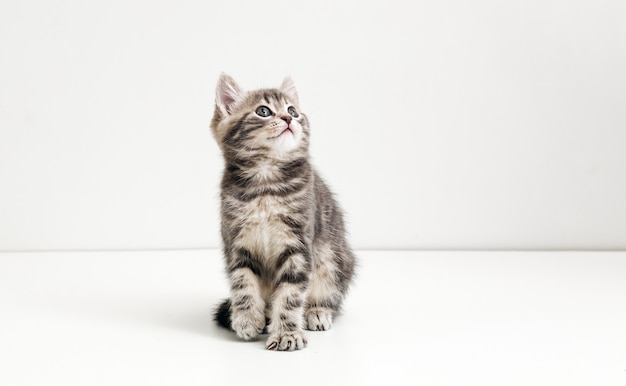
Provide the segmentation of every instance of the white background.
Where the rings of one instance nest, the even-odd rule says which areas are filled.
[[[337,194],[348,215],[352,241],[356,248],[607,249],[626,248],[626,2],[610,1],[360,1],[57,1],[32,0],[0,2],[0,250],[180,248],[219,247],[218,189],[222,163],[209,129],[216,78],[223,70],[234,76],[244,88],[278,85],[287,73],[295,78],[303,108],[312,123],[312,159]]]

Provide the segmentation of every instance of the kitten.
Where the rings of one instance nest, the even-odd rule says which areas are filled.
[[[354,272],[355,258],[347,242],[341,211],[328,188],[309,163],[309,121],[300,110],[298,97],[293,81],[287,77],[278,89],[264,89],[245,93],[229,75],[221,74],[216,91],[216,105],[211,125],[212,132],[223,153],[225,165],[221,187],[221,230],[226,268],[231,283],[231,298],[221,303],[213,316],[219,325],[234,330],[239,337],[249,341],[265,331],[270,334],[265,346],[271,350],[295,350],[304,348],[308,343],[302,329],[324,331],[331,327],[333,317],[339,310]]]

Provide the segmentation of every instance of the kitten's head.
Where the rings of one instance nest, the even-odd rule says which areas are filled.
[[[299,99],[292,78],[286,78],[278,89],[262,89],[248,92],[244,92],[230,75],[222,74],[219,79],[216,91],[216,104],[211,126],[213,134],[223,152],[225,157],[233,155],[243,158],[250,157],[261,154],[267,157],[279,159],[286,159],[306,153],[308,146],[309,129],[306,116],[299,111]]]

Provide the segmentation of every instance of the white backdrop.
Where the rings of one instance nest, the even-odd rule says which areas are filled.
[[[303,106],[312,123],[312,154],[315,164],[335,190],[348,215],[353,244],[359,248],[441,248],[606,249],[626,247],[626,3],[620,0],[434,1],[147,1],[58,1],[32,0],[0,2],[0,250],[81,249],[190,248],[219,246],[218,191],[222,162],[209,130],[215,83],[220,72],[229,72],[245,87],[277,86],[288,73],[295,79]]]

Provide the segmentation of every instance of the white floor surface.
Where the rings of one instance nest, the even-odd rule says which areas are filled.
[[[346,302],[343,315],[336,319],[330,332],[308,332],[309,345],[305,350],[289,353],[264,350],[264,338],[251,342],[240,342],[232,333],[218,328],[211,320],[212,307],[229,294],[220,252],[210,250],[130,252],[0,253],[0,385],[12,386],[25,385],[265,385],[284,384],[311,385],[553,385],[626,386],[626,252],[410,252],[366,251],[358,253],[361,262],[358,278]]]

